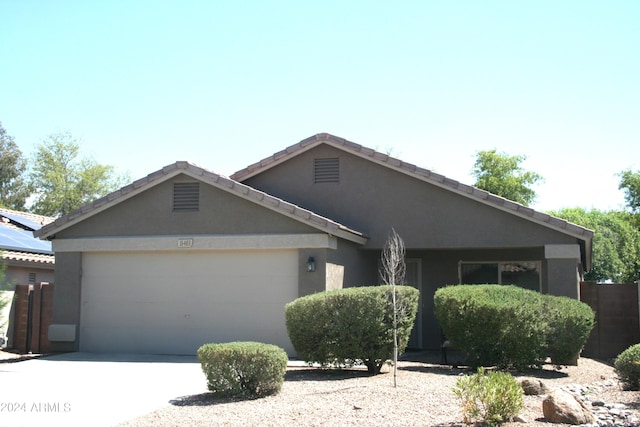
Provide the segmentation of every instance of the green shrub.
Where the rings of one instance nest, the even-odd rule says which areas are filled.
[[[466,354],[468,363],[472,366],[497,366],[503,368],[513,367],[519,369],[541,365],[549,355],[557,365],[574,363],[585,343],[594,324],[594,312],[588,305],[570,298],[547,295],[515,286],[487,285],[460,285],[437,289],[434,298],[434,310],[443,331],[454,346]]]
[[[379,373],[381,368],[393,355],[393,311],[391,286],[385,286],[355,287],[314,294],[299,298],[288,304],[285,309],[286,323],[289,337],[298,356],[309,363],[318,363],[324,366],[351,366],[364,363],[370,373]],[[417,311],[419,291],[411,286],[396,286],[396,292],[398,311],[398,348],[400,353],[406,348]]]
[[[616,374],[617,374],[627,390],[640,390],[640,344],[636,344],[631,346],[621,353],[616,359],[614,363],[614,367]]]
[[[275,394],[281,389],[286,371],[288,359],[286,352],[282,349],[274,345],[254,342],[233,342],[229,343],[217,343],[205,344],[198,349],[197,356],[207,380],[208,390],[219,396],[238,396],[257,397]]]
[[[484,285],[461,285],[441,288],[436,291],[434,298],[434,307],[436,316],[444,333],[454,346],[466,355],[468,363],[473,367],[496,365],[503,368],[511,367],[522,368],[541,365],[545,358],[546,349],[541,294],[514,286]]]
[[[595,315],[591,307],[580,301],[566,297],[543,295],[546,310],[545,320],[548,324],[547,329],[547,339],[548,355],[556,365],[576,364],[580,352],[584,346],[595,323]]]
[[[524,404],[522,388],[518,383],[509,373],[501,372],[486,372],[480,367],[476,374],[459,378],[453,390],[456,395],[461,401],[461,408],[464,418],[464,422],[468,424],[474,420],[478,419],[490,426],[499,424],[510,420],[522,410]]]

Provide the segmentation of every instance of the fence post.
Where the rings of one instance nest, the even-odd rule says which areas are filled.
[[[39,351],[41,353],[47,353],[51,351],[51,343],[48,337],[48,330],[53,318],[53,296],[54,284],[43,282],[42,285],[42,301],[40,317],[40,328]]]
[[[601,350],[600,345],[600,328],[599,315],[600,311],[598,306],[599,302],[598,288],[596,282],[590,282],[582,281],[580,284],[580,300],[591,307],[595,314],[595,325],[588,338],[583,351],[584,356],[600,359]]]
[[[14,318],[9,320],[14,324],[9,326],[13,329],[13,336],[11,344],[10,342],[11,347],[21,353],[26,353],[28,345],[29,303],[29,295],[33,285],[25,284],[16,285],[13,304],[14,304],[13,317]]]

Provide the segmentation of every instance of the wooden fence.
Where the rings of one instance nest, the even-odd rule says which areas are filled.
[[[582,356],[604,360],[609,360],[614,358],[628,347],[635,344],[640,343],[640,320],[638,290],[638,284],[597,284],[593,282],[582,282],[580,288],[580,299],[594,310],[596,314],[596,324],[582,352]]]

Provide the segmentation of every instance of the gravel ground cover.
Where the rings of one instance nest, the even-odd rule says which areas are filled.
[[[282,390],[276,395],[254,400],[224,399],[214,398],[208,393],[189,396],[178,396],[163,408],[119,426],[384,426],[464,426],[458,400],[452,391],[458,376],[473,373],[463,367],[441,366],[438,353],[423,353],[407,357],[398,363],[397,388],[393,388],[393,368],[385,368],[382,374],[371,377],[362,369],[331,371],[305,367],[289,367]],[[582,357],[578,365],[556,369],[548,364],[542,369],[514,375],[519,380],[527,378],[541,380],[549,389],[566,388],[583,390],[589,400],[599,400],[609,403],[625,404],[628,422],[618,421],[617,425],[636,425],[640,415],[640,392],[623,391],[610,364]],[[525,396],[525,409],[519,414],[525,421],[502,424],[506,427],[521,426],[555,426],[544,420],[542,410],[543,396]]]

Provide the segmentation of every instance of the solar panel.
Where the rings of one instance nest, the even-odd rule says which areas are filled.
[[[39,240],[34,237],[31,231],[14,229],[4,226],[0,226],[0,249],[23,251],[35,253],[53,254],[51,244],[51,242]]]
[[[41,229],[42,225],[30,219],[11,213],[0,212],[0,216],[4,216],[14,222],[31,229],[32,230],[36,230]]]

